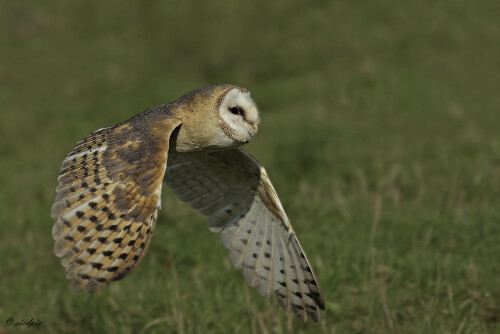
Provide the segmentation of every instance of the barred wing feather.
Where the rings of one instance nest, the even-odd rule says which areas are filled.
[[[324,302],[319,286],[309,263],[284,211],[264,168],[246,152],[238,148],[225,151],[206,153],[170,154],[164,180],[177,196],[208,217],[208,224],[211,231],[220,232],[223,244],[227,248],[232,262],[237,268],[241,268],[245,278],[250,285],[256,287],[262,295],[268,296],[276,294],[281,305],[287,310],[293,310],[301,320],[306,321],[310,317],[317,321],[320,314],[320,309],[324,309]]]
[[[98,130],[79,142],[62,163],[56,199],[51,211],[52,217],[56,220],[52,232],[55,241],[55,254],[62,258],[62,263],[66,268],[66,277],[73,280],[73,290],[77,292],[83,290],[91,293],[115,280],[122,279],[134,270],[143,257],[149,245],[154,228],[160,203],[161,187],[166,165],[170,134],[175,127],[180,124],[179,120],[151,116],[148,122],[139,116],[115,126]]]

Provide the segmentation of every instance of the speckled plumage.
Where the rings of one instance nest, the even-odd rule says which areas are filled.
[[[257,110],[247,90],[235,86],[220,85],[205,88],[189,93],[170,104],[153,108],[123,123],[96,131],[78,143],[62,164],[52,216],[57,220],[53,228],[56,255],[61,257],[68,278],[73,280],[74,292],[85,289],[90,293],[130,274],[141,260],[149,245],[154,228],[160,203],[162,180],[183,200],[208,217],[210,231],[220,232],[223,244],[229,251],[231,260],[237,268],[241,268],[248,283],[257,287],[262,295],[276,294],[281,305],[288,310],[293,310],[304,322],[310,317],[317,321],[324,303],[317,281],[265,170],[256,160],[238,147],[250,140],[257,130],[259,119]]]

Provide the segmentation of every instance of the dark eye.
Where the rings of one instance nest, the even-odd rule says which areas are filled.
[[[238,107],[233,107],[228,109],[230,110],[232,114],[237,115],[243,115],[244,113],[243,109],[242,109]]]

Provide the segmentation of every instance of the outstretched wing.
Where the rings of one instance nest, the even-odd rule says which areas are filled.
[[[145,254],[150,242],[160,204],[161,188],[167,161],[170,134],[181,121],[159,114],[145,116],[139,115],[124,123],[111,127],[98,130],[79,142],[62,163],[56,197],[51,214],[56,221],[52,231],[55,241],[55,252],[66,268],[67,278],[74,279],[73,288],[75,292],[85,289],[91,293],[115,280],[121,279],[132,272]]]
[[[319,319],[320,309],[324,309],[324,301],[314,274],[302,248],[299,243],[265,170],[255,159],[241,149],[233,149],[225,151],[206,153],[172,154],[169,158],[165,178],[166,183],[179,197],[208,217],[209,228],[214,232],[220,232],[223,245],[229,249],[230,257],[235,266],[242,269],[247,282],[252,286],[257,286],[261,294],[268,296],[275,293],[281,305],[287,310],[291,309],[305,322],[310,315],[315,321]]]

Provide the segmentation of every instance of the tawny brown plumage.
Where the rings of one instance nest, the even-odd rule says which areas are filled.
[[[317,320],[324,303],[317,281],[264,168],[252,157],[238,147],[250,140],[256,132],[259,121],[258,112],[247,90],[235,86],[221,85],[204,88],[190,93],[172,103],[148,110],[123,123],[96,131],[78,143],[62,164],[52,216],[57,220],[53,228],[56,255],[61,257],[68,278],[73,279],[73,291],[86,290],[91,293],[115,280],[123,278],[133,271],[144,255],[150,243],[160,204],[161,189],[163,180],[179,197],[208,217],[209,228],[214,232],[220,232],[223,243],[229,250],[231,260],[237,268],[242,268],[246,280],[264,295],[276,294],[281,305],[288,310],[292,310],[305,322],[309,316]]]

